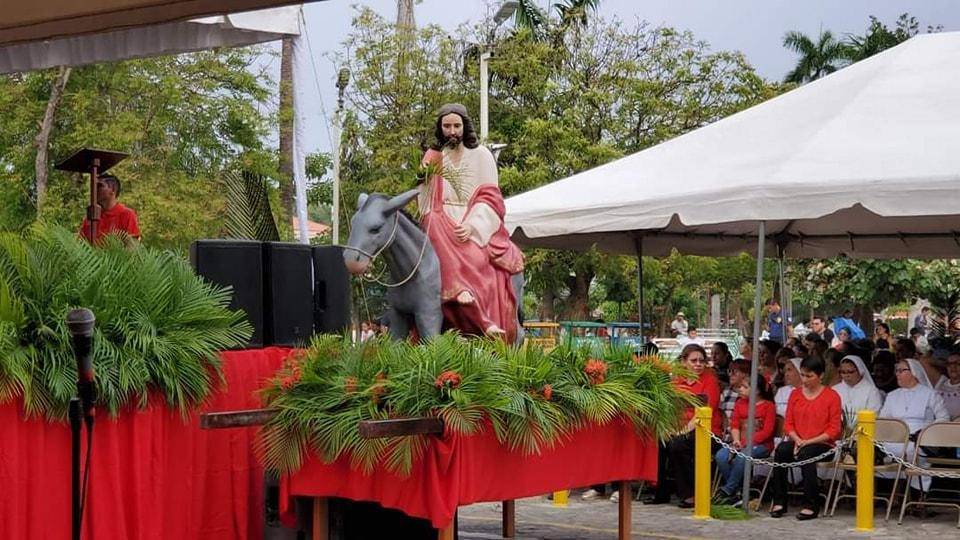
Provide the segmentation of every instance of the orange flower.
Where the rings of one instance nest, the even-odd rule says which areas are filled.
[[[545,384],[542,389],[542,394],[544,398],[548,401],[552,400],[552,395],[553,391],[552,386],[549,384]]]
[[[435,381],[435,387],[438,389],[445,388],[457,388],[461,383],[461,377],[457,372],[448,370],[440,374]]]
[[[604,382],[607,371],[607,364],[601,360],[593,359],[589,359],[586,364],[584,371],[592,385],[600,384]]]

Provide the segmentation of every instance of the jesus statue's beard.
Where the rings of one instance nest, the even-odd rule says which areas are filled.
[[[460,145],[462,141],[461,136],[453,135],[448,137],[447,136],[444,146],[450,149],[456,149]]]

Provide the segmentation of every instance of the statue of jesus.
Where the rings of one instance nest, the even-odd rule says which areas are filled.
[[[446,104],[439,110],[435,130],[436,143],[425,153],[422,164],[429,173],[418,199],[422,227],[428,235],[440,261],[441,297],[446,327],[456,328],[466,334],[499,336],[511,344],[517,335],[517,299],[510,277],[523,271],[524,264],[522,252],[510,239],[503,225],[505,206],[498,184],[498,175],[495,158],[489,150],[480,144],[465,106],[458,104]]]

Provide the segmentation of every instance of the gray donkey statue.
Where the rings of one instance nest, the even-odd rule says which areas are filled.
[[[351,230],[343,255],[346,267],[352,274],[360,275],[367,271],[375,259],[382,255],[385,259],[390,278],[389,282],[376,280],[387,288],[388,313],[391,335],[394,339],[407,339],[413,322],[421,339],[429,339],[440,334],[443,326],[441,295],[440,262],[426,234],[417,223],[401,210],[418,195],[419,190],[413,189],[393,197],[375,193],[368,195],[363,193],[358,197],[357,210],[351,221]],[[512,281],[518,304],[518,344],[523,338],[519,306],[523,293],[524,279],[522,273],[513,276]]]

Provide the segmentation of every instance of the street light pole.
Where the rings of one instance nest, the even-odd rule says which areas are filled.
[[[339,205],[341,146],[341,123],[344,95],[346,89],[349,82],[350,72],[346,67],[339,71],[336,86],[338,90],[338,100],[334,118],[333,167],[332,192],[332,234],[331,241],[332,245],[339,245]]]
[[[493,54],[489,51],[483,51],[480,56],[480,135],[481,143],[487,142],[489,131],[489,77],[488,70],[489,60]]]
[[[494,25],[490,32],[488,43],[484,45],[480,58],[480,135],[481,143],[485,143],[488,139],[489,129],[489,60],[492,56],[492,52],[490,49],[496,29],[505,21],[514,14],[518,6],[518,2],[513,0],[503,2],[493,18]]]

